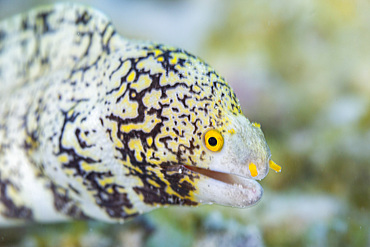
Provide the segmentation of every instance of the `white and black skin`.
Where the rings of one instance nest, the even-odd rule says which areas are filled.
[[[259,125],[251,122],[242,114],[238,100],[229,85],[205,62],[181,49],[148,42],[133,41],[122,37],[117,33],[109,19],[98,11],[84,6],[72,4],[58,4],[50,6],[41,7],[0,22],[0,226],[30,222],[51,222],[89,218],[110,222],[120,222],[160,206],[177,205],[193,206],[205,203],[212,203],[240,207],[250,206],[259,201],[263,192],[262,188],[256,181],[265,177],[269,171],[270,152]],[[219,151],[212,150],[216,138],[204,139],[211,129],[224,140]]]

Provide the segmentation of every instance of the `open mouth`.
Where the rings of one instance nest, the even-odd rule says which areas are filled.
[[[221,205],[243,208],[253,205],[261,199],[263,192],[263,190],[259,183],[253,179],[237,175],[214,171],[202,168],[186,165],[182,165],[183,169],[201,176],[203,178],[198,180],[196,185],[197,189],[195,193],[195,197],[198,202],[204,204],[210,204],[215,203]]]
[[[203,175],[225,183],[231,184],[235,184],[236,182],[237,177],[238,176],[225,173],[213,171],[208,169],[200,168],[192,166],[184,165],[185,168],[197,173],[201,174]]]
[[[245,180],[250,180],[250,179],[254,180],[254,179],[258,174],[257,169],[255,164],[251,163],[250,162],[249,167],[250,173],[252,178],[250,178],[243,176],[231,174],[229,173],[219,172],[203,168],[201,168],[193,166],[186,165],[182,165],[184,168],[196,173],[197,173],[224,183],[233,185],[234,184],[238,184],[243,185],[245,182]],[[275,172],[279,172],[281,171],[281,167],[271,160],[269,160],[269,168],[275,171]],[[259,180],[262,178],[258,179]]]
[[[196,190],[194,194],[196,201],[203,204],[210,204],[215,203],[221,205],[243,208],[256,204],[261,199],[263,192],[261,185],[256,180],[263,179],[259,174],[259,177],[253,177],[253,171],[249,166],[250,173],[250,177],[231,174],[187,165],[180,165],[182,168],[177,167],[176,169],[193,173],[198,175],[202,178],[196,181]],[[280,172],[281,168],[272,161],[270,159],[269,164],[269,168],[277,172]]]
[[[214,171],[207,169],[192,166],[184,165],[183,166],[183,167],[194,172],[205,176],[222,182],[233,185],[234,184],[239,184],[243,185],[243,180],[248,179],[237,175]]]

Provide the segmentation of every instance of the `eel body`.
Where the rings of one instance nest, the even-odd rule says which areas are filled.
[[[109,19],[97,10],[74,4],[58,4],[51,6],[38,8],[0,22],[0,226],[28,222],[53,222],[74,219],[95,219],[110,222],[120,222],[158,207],[172,205],[193,206],[206,203],[243,207],[255,204],[261,198],[263,191],[257,180],[264,178],[273,162],[267,145],[259,125],[250,122],[242,113],[238,100],[229,85],[205,62],[181,49],[148,42],[133,41],[122,37],[117,33]]]

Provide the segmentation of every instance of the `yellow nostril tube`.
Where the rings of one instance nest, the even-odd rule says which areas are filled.
[[[252,177],[256,177],[258,174],[257,168],[255,164],[254,163],[250,163],[249,165],[249,169]]]
[[[273,170],[277,172],[281,172],[281,167],[274,162],[275,161],[270,160],[269,163],[269,167]]]

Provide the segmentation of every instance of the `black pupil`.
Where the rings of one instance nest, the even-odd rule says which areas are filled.
[[[217,144],[217,139],[214,137],[210,137],[208,140],[209,145],[212,146],[216,146]]]

